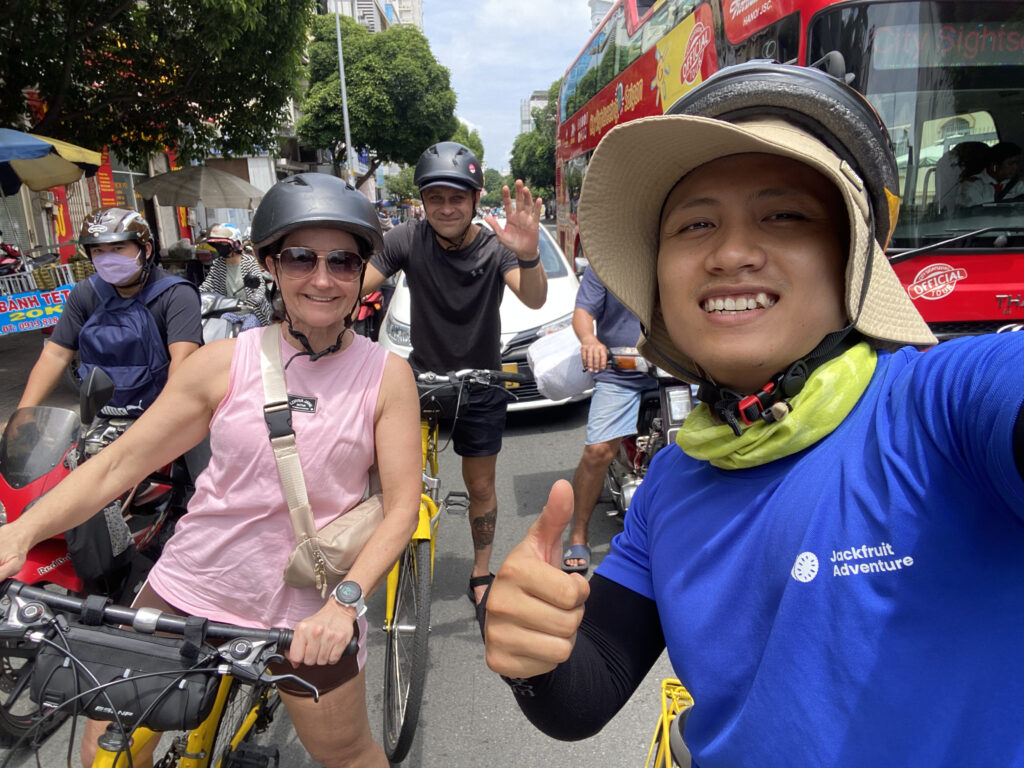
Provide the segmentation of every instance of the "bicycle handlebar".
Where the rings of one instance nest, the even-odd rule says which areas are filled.
[[[182,636],[185,632],[187,617],[167,614],[151,608],[134,608],[110,604],[103,607],[102,619],[103,623],[127,625],[139,633],[148,634],[163,632]],[[205,637],[224,640],[236,640],[243,639],[274,644],[280,651],[288,651],[293,637],[293,630],[280,628],[268,629],[244,627],[218,622],[207,622]],[[86,601],[82,598],[52,592],[10,579],[4,582],[0,591],[10,599],[19,596],[27,600],[43,603],[52,609],[70,612],[80,616]],[[358,640],[354,636],[342,655],[353,655],[358,647]]]
[[[499,382],[524,383],[529,381],[529,377],[523,374],[487,369],[463,369],[442,374],[431,372],[424,372],[417,375],[417,381],[424,384],[459,384],[467,381],[485,385],[492,385]]]

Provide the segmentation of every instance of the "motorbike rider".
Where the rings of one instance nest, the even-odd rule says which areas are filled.
[[[258,253],[279,286],[284,322],[207,344],[181,367],[153,406],[116,442],[80,467],[15,522],[0,528],[0,577],[15,572],[31,544],[84,519],[120,490],[209,434],[213,451],[211,462],[135,604],[244,626],[294,628],[288,661],[271,665],[275,674],[293,673],[316,685],[321,694],[318,702],[294,682],[280,681],[277,687],[301,742],[316,762],[327,766],[388,765],[382,748],[373,741],[366,712],[365,681],[367,623],[364,598],[380,584],[408,542],[418,518],[421,464],[416,386],[407,362],[351,331],[351,315],[368,255],[381,246],[381,234],[371,202],[336,177],[312,172],[283,179],[267,192],[253,218],[253,237]],[[304,402],[290,411],[311,511],[318,530],[357,504],[366,490],[371,466],[376,462],[383,494],[383,517],[338,587],[357,585],[361,597],[353,601],[349,590],[323,596],[319,588],[295,588],[284,583],[284,569],[297,543],[266,420],[261,347],[266,333],[280,335],[287,391]],[[86,762],[105,724],[91,721],[82,745]],[[355,632],[361,646],[356,656],[341,656]]]
[[[41,405],[79,351],[82,374],[96,364],[112,376],[119,390],[102,412],[107,415],[138,416],[155,398],[170,375],[202,344],[199,296],[194,285],[158,267],[150,226],[138,211],[111,206],[92,213],[84,218],[78,240],[98,274],[76,284],[65,301],[61,316],[30,373],[18,408]],[[123,308],[140,299],[155,324],[155,333],[147,335],[116,331],[117,320],[107,308]]]
[[[485,628],[488,665],[509,679],[516,701],[535,725],[557,738],[576,739],[594,734],[624,704],[666,646],[674,669],[695,700],[682,733],[696,765],[1011,765],[1020,760],[1020,637],[1024,631],[1024,388],[1018,375],[1024,356],[1024,333],[955,338],[923,353],[914,347],[936,342],[884,255],[898,212],[899,175],[886,131],[867,101],[843,81],[808,68],[753,61],[723,69],[687,94],[663,116],[638,119],[613,128],[602,140],[589,163],[578,212],[583,246],[600,279],[642,322],[641,353],[667,371],[701,387],[696,407],[671,445],[656,454],[616,540],[589,582],[559,569],[561,533],[572,512],[571,490],[560,480],[525,540],[509,554],[489,592]]]
[[[213,224],[202,242],[214,249],[219,257],[211,264],[209,272],[200,287],[201,291],[215,293],[240,300],[251,306],[262,326],[271,323],[272,310],[267,295],[262,270],[253,253],[244,251],[242,232],[234,225],[229,223]]]
[[[521,181],[515,182],[515,206],[508,186],[502,189],[507,223],[503,227],[494,216],[485,218],[492,231],[472,222],[483,190],[483,173],[479,162],[470,149],[455,142],[442,142],[427,148],[417,163],[414,180],[420,191],[427,219],[412,219],[385,234],[383,251],[372,258],[366,272],[363,295],[376,291],[390,274],[404,270],[411,298],[411,364],[415,372],[444,372],[470,368],[497,369],[501,368],[499,310],[505,285],[529,308],[541,308],[547,295],[546,273],[541,265],[538,246],[541,199],[535,199]],[[462,458],[462,471],[470,501],[469,518],[475,552],[467,595],[476,606],[493,577],[489,568],[497,516],[495,485],[496,461],[505,424],[507,396],[491,387],[462,393],[469,405],[460,413],[452,435],[454,449]]]
[[[573,478],[574,502],[573,519],[567,547],[562,557],[562,569],[567,572],[587,573],[591,559],[588,532],[591,515],[600,495],[608,468],[619,449],[622,438],[635,433],[639,408],[644,392],[656,386],[656,382],[644,372],[619,370],[607,367],[609,347],[634,347],[640,337],[640,322],[601,282],[589,266],[583,274],[577,294],[572,325],[581,345],[581,358],[584,368],[594,373],[595,384],[589,410],[585,446]]]

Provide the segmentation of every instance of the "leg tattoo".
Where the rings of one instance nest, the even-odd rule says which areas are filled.
[[[493,544],[494,535],[496,526],[496,517],[497,511],[496,507],[489,511],[474,517],[471,520],[472,537],[474,542],[474,547],[478,550],[483,549]]]

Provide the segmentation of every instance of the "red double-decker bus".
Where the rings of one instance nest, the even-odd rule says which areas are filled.
[[[1005,196],[997,202],[980,202],[965,193],[966,184],[984,170],[985,156],[998,142],[1024,146],[1024,3],[1017,1],[950,1],[704,0],[617,0],[562,80],[556,165],[559,241],[566,253],[582,257],[576,225],[576,205],[589,158],[604,134],[617,124],[643,116],[663,114],[679,97],[724,66],[760,57],[804,65],[824,60],[867,97],[887,125],[899,168],[903,206],[887,253],[910,296],[939,338],[1017,328],[1024,326],[1024,197]],[[1024,189],[1011,178],[1006,182],[1008,191]]]

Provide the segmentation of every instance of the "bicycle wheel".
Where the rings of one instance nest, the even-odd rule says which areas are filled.
[[[400,563],[393,622],[386,639],[384,694],[384,746],[388,759],[393,763],[400,763],[407,755],[416,730],[426,677],[431,585],[429,540],[417,540],[412,542],[403,554]]]
[[[231,743],[249,712],[256,706],[266,687],[262,685],[256,686],[233,679],[226,699],[221,717],[217,725],[209,765],[213,768],[223,765],[231,749]],[[263,703],[263,707],[272,706],[271,713],[279,701],[275,691],[270,691],[269,695],[273,698],[273,702]],[[243,737],[242,741],[247,740],[256,729],[255,724]],[[258,724],[262,714],[257,719]]]

